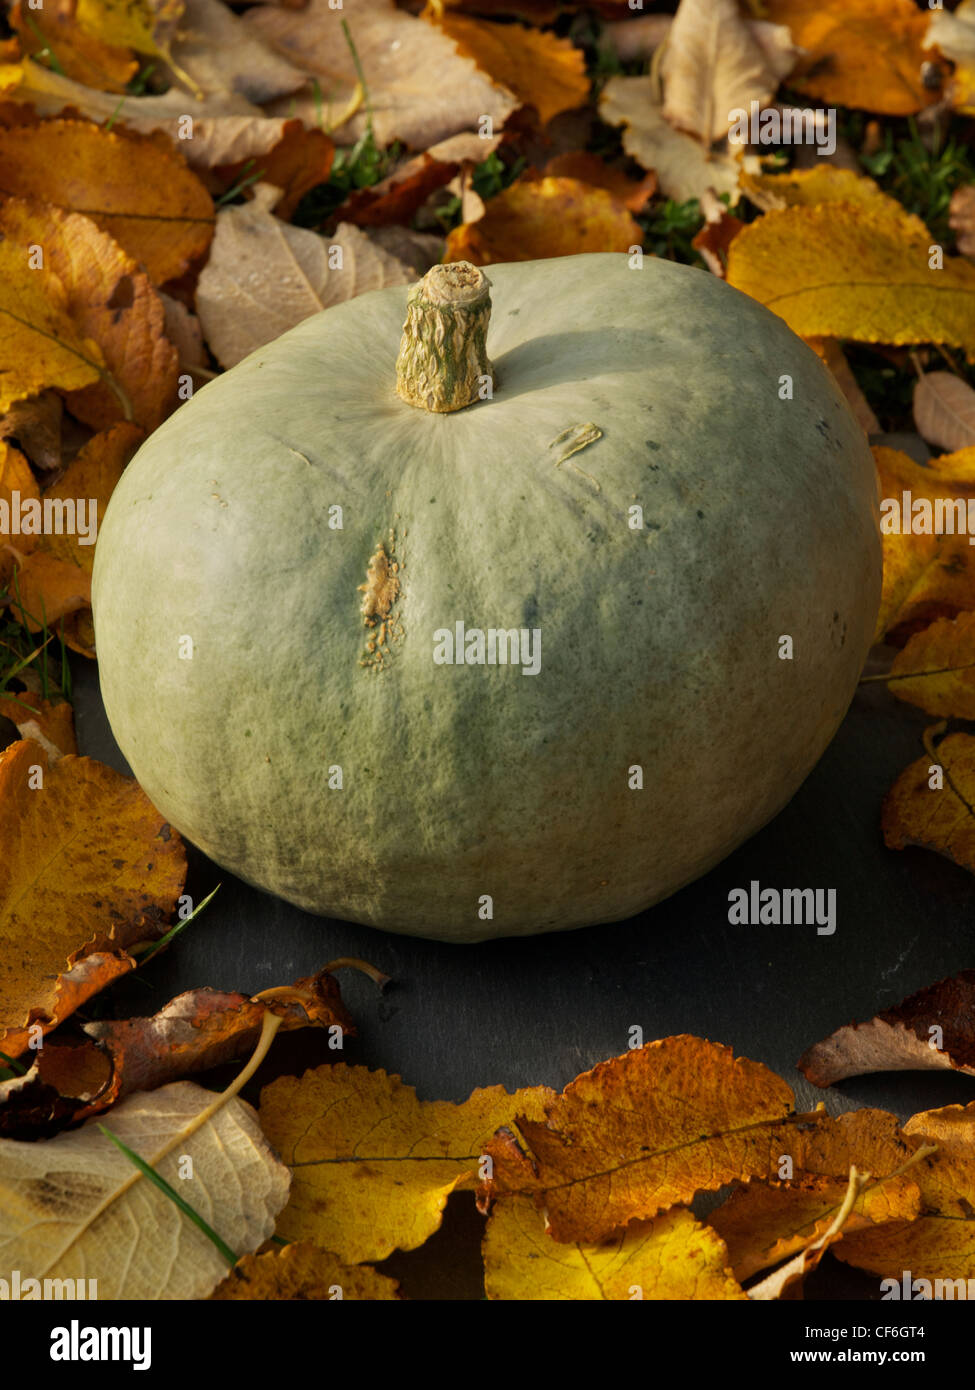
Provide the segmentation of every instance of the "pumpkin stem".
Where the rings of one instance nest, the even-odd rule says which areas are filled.
[[[479,399],[490,398],[494,373],[486,351],[486,339],[491,307],[490,282],[480,269],[467,262],[434,265],[421,280],[409,288],[407,314],[396,364],[398,395],[412,405],[438,414],[457,411]]]

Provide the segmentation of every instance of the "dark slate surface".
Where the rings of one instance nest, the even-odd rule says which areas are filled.
[[[728,1044],[738,1053],[765,1063],[794,1085],[800,1109],[824,1100],[830,1112],[875,1105],[907,1118],[914,1111],[975,1098],[972,1078],[934,1071],[854,1078],[822,1093],[794,1071],[802,1050],[843,1023],[868,1017],[917,989],[975,963],[975,880],[932,852],[886,850],[880,831],[880,801],[898,773],[922,752],[920,737],[927,717],[896,701],[880,683],[863,686],[830,749],[788,807],[766,828],[703,879],[641,916],[624,923],[532,939],[457,946],[417,940],[313,916],[249,888],[192,850],[188,890],[197,903],[218,881],[224,885],[204,916],[146,970],[146,978],[125,980],[113,991],[116,1014],[152,1012],[180,991],[202,985],[253,992],[310,973],[334,957],[363,956],[394,979],[382,998],[364,976],[342,972],[342,988],[360,1033],[347,1042],[343,1060],[399,1073],[425,1098],[462,1100],[476,1085],[564,1085],[582,1070],[627,1048],[631,1025],[641,1025],[646,1040],[685,1031]],[[741,927],[728,924],[728,892],[754,880],[765,886],[836,888],[838,925],[834,936],[818,936],[814,927]],[[393,1258],[420,1280],[412,1296],[476,1296],[470,1240],[476,1221],[455,1198],[447,1228],[425,1255]],[[107,725],[92,664],[75,661],[76,717],[80,750],[128,772]],[[269,1075],[335,1060],[320,1036],[306,1033],[278,1039]],[[808,1293],[818,1297],[877,1296],[877,1283],[828,1259]],[[452,1228],[468,1235],[456,1274],[444,1270]]]

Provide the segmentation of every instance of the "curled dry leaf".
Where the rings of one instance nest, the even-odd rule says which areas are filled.
[[[205,1298],[226,1273],[227,1262],[203,1232],[161,1191],[145,1178],[92,1120],[81,1128],[45,1141],[27,1142],[0,1139],[0,1265],[7,1281],[16,1269],[21,1279],[86,1279],[88,1298],[153,1300]],[[289,1173],[269,1148],[250,1106],[233,1097],[199,1128],[192,1129],[215,1099],[211,1092],[184,1081],[120,1103],[111,1114],[110,1131],[155,1168],[233,1250],[240,1254],[254,1250],[269,1237],[288,1192]],[[187,1168],[188,1157],[193,1178],[180,1180]]]
[[[489,1299],[518,1301],[559,1300],[743,1300],[746,1296],[730,1271],[727,1248],[715,1231],[697,1221],[688,1210],[675,1206],[649,1221],[633,1221],[621,1235],[597,1245],[558,1244],[546,1230],[544,1219],[528,1198],[514,1197],[497,1202],[489,1215],[483,1243],[486,1294]]]
[[[351,1264],[385,1259],[394,1249],[415,1250],[438,1228],[449,1193],[471,1181],[490,1137],[517,1113],[540,1115],[552,1092],[542,1086],[509,1094],[500,1085],[476,1091],[462,1104],[419,1101],[413,1088],[384,1072],[337,1064],[306,1071],[301,1078],[282,1077],[264,1089],[261,1099],[261,1125],[270,1142],[293,1169],[292,1195],[276,1229],[289,1240],[310,1240]]]
[[[376,245],[360,229],[341,222],[329,242],[311,231],[284,223],[268,210],[276,192],[260,185],[251,203],[223,209],[219,214],[213,248],[197,285],[197,310],[209,348],[224,367],[232,367],[251,352],[318,311],[370,290],[408,283],[412,276],[400,262]]]
[[[657,102],[655,78],[616,76],[608,81],[600,98],[600,115],[610,125],[624,125],[623,144],[625,151],[647,170],[655,170],[662,193],[680,202],[701,197],[706,190],[730,194],[732,207],[738,200],[738,162],[725,152],[710,152],[693,137],[671,127]]]
[[[223,160],[214,172],[214,180],[223,184],[224,192],[237,187],[242,179],[256,179],[281,191],[273,210],[284,220],[291,217],[301,199],[310,189],[327,180],[334,160],[334,144],[323,131],[307,128],[297,119],[280,122],[264,119],[254,121],[258,134],[261,126],[279,127],[275,139],[267,141],[265,148],[259,148],[253,141],[248,149],[231,161]]]
[[[398,1283],[367,1265],[348,1265],[334,1255],[308,1242],[294,1242],[283,1248],[243,1257],[209,1297],[218,1301],[241,1300],[309,1301],[316,1300],[390,1301],[398,1298]]]
[[[975,870],[975,736],[953,732],[936,745],[930,733],[926,741],[926,755],[908,766],[899,776],[884,799],[881,821],[885,844],[893,850],[913,846],[934,850],[971,872]]]
[[[931,715],[975,720],[975,613],[961,613],[954,619],[940,619],[912,636],[893,661],[888,678],[889,689],[896,697],[918,706]]]
[[[707,145],[728,136],[730,115],[735,109],[749,111],[751,102],[767,105],[785,73],[771,66],[741,13],[737,0],[681,0],[664,48],[660,69],[663,86],[663,114],[673,125],[698,137]]]
[[[975,268],[961,258],[947,258],[940,270],[929,265],[930,234],[919,219],[886,200],[871,199],[866,202],[793,207],[770,212],[742,230],[729,252],[728,282],[778,313],[800,336],[845,338],[863,342],[907,343],[934,342],[960,347],[975,357]]]
[[[610,192],[571,178],[520,179],[487,203],[483,217],[478,222],[462,224],[448,234],[444,261],[468,261],[477,265],[543,258],[589,252],[626,252],[642,243],[643,231],[627,209]]]
[[[486,117],[497,131],[519,103],[512,94],[497,86],[436,27],[397,8],[392,0],[345,0],[342,10],[333,9],[328,0],[312,0],[300,12],[260,5],[248,11],[244,21],[271,46],[304,71],[317,77],[321,93],[326,94],[325,127],[339,145],[353,145],[366,131],[368,114],[352,53],[342,29],[346,22],[364,73],[376,142],[384,148],[398,139],[412,149],[425,150],[434,143],[465,130],[476,130]],[[274,114],[295,114],[309,125],[317,125],[322,97],[302,96],[285,100]]]
[[[31,691],[11,691],[7,689],[0,697],[0,714],[15,725],[22,739],[32,739],[41,744],[52,763],[67,754],[77,755],[72,706],[64,701],[50,701]]]
[[[312,1026],[341,1029],[344,1035],[355,1036],[356,1028],[342,1003],[337,981],[325,970],[315,976],[301,979],[277,1002],[259,1002],[239,993],[225,993],[205,988],[182,993],[153,1016],[122,1020],[95,1020],[82,1026],[87,1039],[60,1041],[56,1034],[38,1054],[28,1074],[0,1085],[0,1131],[21,1137],[67,1119],[75,1121],[104,1110],[133,1091],[147,1091],[232,1060],[251,1051],[258,1042],[266,1007],[283,1016],[282,1031]]]
[[[888,1278],[893,1277],[903,1297],[958,1298],[966,1296],[966,1285],[932,1286],[934,1280],[975,1280],[975,1102],[965,1107],[954,1105],[916,1115],[903,1127],[907,1135],[938,1147],[933,1155],[910,1169],[920,1189],[921,1215],[909,1223],[896,1223],[851,1234],[836,1246],[833,1254],[844,1262]],[[929,1281],[927,1289],[919,1281]]]
[[[787,1180],[776,1178],[737,1187],[707,1218],[726,1243],[735,1275],[742,1283],[811,1245],[826,1233],[836,1219],[848,1191],[850,1166],[871,1174],[871,1180],[858,1195],[844,1223],[846,1232],[896,1220],[912,1220],[919,1210],[919,1190],[912,1176],[913,1157],[919,1144],[905,1136],[892,1114],[867,1108],[834,1118],[818,1113],[812,1125],[796,1129],[797,1142],[789,1141],[783,1147],[794,1175]]]
[[[435,20],[436,24],[457,46],[459,52],[470,59],[499,86],[513,93],[522,105],[534,106],[542,123],[546,123],[561,112],[583,105],[588,98],[589,85],[583,52],[567,39],[558,38],[555,34],[517,24],[500,24],[446,11]]]
[[[931,468],[919,466],[903,452],[876,445],[873,452],[878,471],[883,557],[882,596],[875,637],[905,634],[942,616],[955,616],[959,611],[975,607],[975,547],[970,547],[966,533],[934,533],[935,504],[952,517],[955,500],[975,500],[975,488]],[[902,514],[906,504],[911,512],[906,519]]]
[[[847,1189],[840,1207],[828,1228],[807,1245],[789,1261],[749,1290],[748,1297],[755,1301],[785,1300],[802,1297],[802,1282],[819,1264],[826,1249],[840,1237],[865,1181],[854,1167],[850,1173]]]
[[[917,431],[930,443],[948,451],[955,451],[975,445],[975,391],[967,382],[950,372],[932,372],[924,374],[915,386],[913,401],[913,415]]]
[[[16,1057],[27,1047],[34,1023],[47,1032],[111,979],[133,967],[126,948],[159,932],[174,909],[185,879],[186,859],[182,842],[150,804],[138,784],[90,758],[64,757],[51,767],[40,744],[25,739],[0,753],[0,837],[4,846],[0,880],[0,1049]],[[43,920],[44,932],[34,929]]]
[[[139,134],[121,127],[110,130],[82,120],[51,119],[32,126],[0,126],[0,186],[9,195],[50,203],[66,211],[82,212],[111,236],[134,260],[143,264],[152,282],[158,284],[178,276],[207,250],[213,231],[213,203],[202,183],[168,141]]]
[[[881,114],[906,116],[916,113],[936,100],[938,94],[924,86],[921,68],[930,55],[923,49],[930,16],[927,10],[918,9],[911,0],[858,0],[855,6],[844,0],[767,0],[763,10],[767,20],[787,26],[802,56],[790,80],[792,86],[829,104],[849,106]]]
[[[511,1127],[488,1145],[494,1176],[482,1185],[479,1198],[483,1209],[501,1197],[528,1195],[546,1214],[556,1241],[592,1243],[606,1238],[632,1221],[650,1218],[671,1205],[690,1201],[697,1191],[714,1190],[730,1180],[772,1174],[784,1142],[783,1131],[794,1101],[788,1085],[762,1065],[734,1057],[730,1049],[685,1035],[651,1043],[601,1064],[578,1077],[545,1107],[544,1120],[516,1113],[517,1134]]]
[[[805,1052],[796,1066],[814,1084],[824,1088],[848,1077],[879,1071],[937,1069],[952,1069],[975,1075],[975,970],[969,970],[918,991],[894,1007],[880,1012],[867,1022],[844,1025]]]
[[[705,218],[705,224],[693,239],[692,245],[701,255],[710,271],[720,278],[726,278],[728,249],[735,237],[745,224],[727,210],[726,206],[710,190],[705,192],[700,201],[701,211]]]

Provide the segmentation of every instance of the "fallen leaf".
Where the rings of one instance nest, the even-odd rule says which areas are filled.
[[[662,113],[673,125],[698,137],[707,145],[727,137],[734,110],[749,111],[753,100],[764,107],[771,99],[781,79],[780,73],[772,70],[741,13],[736,0],[681,0],[667,39],[660,66],[663,89]]]
[[[909,0],[858,0],[854,6],[846,0],[766,0],[765,15],[771,22],[786,25],[802,55],[789,83],[797,89],[832,105],[849,106],[881,114],[905,116],[917,113],[936,99],[937,93],[925,87],[920,70],[927,56],[923,46],[930,15]]]
[[[971,1285],[950,1284],[925,1290],[914,1285],[915,1280],[969,1281],[975,1278],[975,1102],[965,1107],[953,1105],[915,1115],[904,1127],[905,1133],[937,1145],[937,1153],[912,1170],[921,1192],[922,1215],[910,1223],[898,1223],[850,1235],[835,1247],[834,1254],[844,1262],[894,1280],[903,1297],[963,1298]]]
[[[411,148],[422,150],[463,130],[476,130],[486,118],[497,131],[519,103],[513,95],[496,85],[435,26],[396,8],[392,0],[345,0],[342,10],[333,9],[328,0],[313,0],[300,12],[263,6],[250,9],[244,23],[302,70],[315,75],[326,98],[325,127],[339,145],[353,145],[365,132],[370,107],[376,142],[384,148],[398,139]],[[299,95],[287,111],[311,125],[317,124],[319,99]],[[346,22],[363,70],[370,105],[366,107],[358,81],[355,60],[341,26]]]
[[[741,189],[749,199],[765,212],[793,206],[812,206],[836,202],[873,205],[884,204],[894,210],[902,210],[901,204],[884,192],[873,179],[844,168],[821,162],[809,169],[793,170],[786,173],[768,173],[761,171],[743,170],[740,179]]]
[[[958,252],[966,257],[975,258],[975,184],[970,184],[955,189],[952,195],[949,210],[949,224],[956,235]]]
[[[557,155],[546,164],[543,174],[548,177],[571,179],[604,189],[632,213],[639,213],[657,190],[657,179],[654,173],[648,173],[641,179],[633,179],[620,169],[608,164],[597,155],[579,150]]]
[[[96,344],[105,366],[98,384],[71,393],[66,402],[73,415],[99,430],[126,416],[151,432],[175,405],[178,365],[175,351],[164,336],[165,312],[146,275],[115,241],[86,216],[11,197],[0,206],[0,232],[27,257],[32,243],[44,246],[45,262],[67,292],[66,308],[85,340]]]
[[[0,1085],[0,1131],[24,1137],[55,1122],[76,1121],[104,1110],[134,1091],[148,1091],[225,1063],[251,1052],[259,1039],[266,1007],[282,1014],[282,1032],[310,1026],[341,1029],[342,1035],[355,1036],[355,1027],[343,1004],[336,980],[326,970],[300,980],[277,1002],[256,1000],[238,993],[226,993],[204,988],[183,992],[153,1016],[119,1020],[94,1020],[83,1025],[84,1039],[59,1040],[58,1034],[46,1041],[26,1075]]]
[[[227,93],[237,94],[258,105],[295,92],[307,83],[307,74],[274,52],[255,31],[219,0],[183,0],[184,12],[169,50],[176,66],[173,75],[178,81],[184,73],[192,80],[194,96]]]
[[[395,1249],[414,1250],[439,1228],[447,1198],[458,1186],[469,1185],[491,1136],[517,1113],[539,1114],[552,1092],[540,1087],[509,1094],[500,1085],[476,1091],[464,1104],[419,1101],[413,1088],[384,1072],[338,1064],[306,1071],[301,1078],[282,1077],[263,1089],[261,1100],[261,1125],[270,1142],[293,1169],[291,1196],[276,1230],[290,1240],[310,1240],[351,1264],[384,1259]]]
[[[600,35],[621,62],[632,62],[650,59],[655,51],[665,40],[673,23],[673,17],[669,15],[640,15],[623,20],[604,23]]]
[[[65,287],[54,273],[44,265],[32,269],[28,251],[5,238],[0,240],[0,321],[4,326],[0,338],[0,413],[6,412],[13,404],[50,387],[73,391],[97,382],[105,367],[98,345],[86,338],[72,319]]]
[[[887,679],[891,693],[937,717],[952,717],[975,720],[975,613],[961,613],[954,619],[940,619],[913,635],[893,660]]]
[[[843,1026],[804,1053],[796,1066],[813,1084],[824,1088],[849,1077],[880,1071],[951,1069],[975,1075],[975,970],[969,970],[918,991],[894,1007],[881,1011],[868,1021]]]
[[[373,244],[360,229],[341,222],[328,241],[316,233],[284,223],[267,210],[274,194],[261,186],[250,203],[220,210],[212,252],[199,280],[196,299],[199,317],[209,348],[224,367],[229,367],[310,315],[369,290],[410,282],[411,276],[402,264]],[[334,248],[341,248],[341,269],[335,264]]]
[[[517,181],[488,202],[481,220],[456,227],[448,234],[444,262],[467,261],[479,265],[518,260],[527,260],[589,252],[625,252],[642,245],[643,231],[626,207],[604,189],[567,178],[546,178]]]
[[[84,31],[114,46],[130,48],[147,55],[165,54],[165,46],[161,46],[157,32],[161,25],[164,35],[182,15],[184,8],[183,0],[165,0],[164,4],[156,0],[76,0],[77,21]]]
[[[899,776],[884,798],[881,821],[885,844],[894,850],[914,846],[936,851],[971,872],[975,872],[975,819],[972,808],[975,803],[975,736],[963,733],[951,733],[936,745],[931,738],[926,745],[926,755],[908,766]],[[935,768],[941,768],[944,784],[932,786]]]
[[[586,104],[589,92],[584,53],[569,40],[551,33],[517,24],[500,24],[448,11],[436,19],[436,26],[453,41],[462,55],[473,60],[479,69],[501,87],[513,93],[522,105],[531,105],[537,110],[540,121],[545,124],[561,112]]]
[[[703,258],[709,270],[720,278],[726,278],[728,249],[734,239],[745,224],[739,218],[728,212],[726,205],[710,191],[706,191],[700,200],[700,207],[705,220],[704,225],[692,240],[692,245]]]
[[[42,5],[30,4],[29,0],[17,0],[10,10],[10,23],[18,35],[23,53],[34,56],[47,48],[52,53],[61,72],[69,78],[107,92],[123,92],[137,71],[138,65],[127,47],[111,45],[84,31],[75,18],[75,0],[46,0]]]
[[[578,1077],[545,1107],[544,1121],[516,1113],[517,1136],[510,1128],[487,1145],[494,1172],[480,1190],[481,1207],[513,1195],[529,1195],[546,1214],[556,1241],[588,1243],[601,1240],[635,1220],[651,1218],[670,1205],[688,1202],[698,1191],[713,1190],[737,1178],[773,1173],[785,1139],[783,1122],[791,1112],[793,1097],[788,1085],[762,1065],[734,1057],[730,1049],[685,1035],[657,1041],[601,1064]]]
[[[545,1230],[544,1219],[528,1198],[515,1197],[497,1202],[489,1217],[483,1243],[486,1294],[489,1299],[516,1301],[601,1300],[743,1300],[746,1296],[730,1272],[727,1250],[719,1236],[681,1207],[673,1207],[649,1221],[632,1222],[622,1234],[599,1245],[559,1244]]]
[[[228,161],[224,157],[215,169],[215,181],[223,184],[225,192],[237,187],[242,179],[253,179],[280,189],[280,195],[274,205],[274,212],[284,220],[290,219],[305,193],[328,179],[334,157],[334,144],[322,130],[305,128],[299,120],[287,120],[282,123],[262,118],[254,121],[254,126],[277,128],[276,138],[260,150],[252,140],[237,160]]]
[[[158,933],[174,909],[185,878],[186,858],[182,842],[150,804],[138,784],[90,758],[63,757],[51,767],[41,745],[26,739],[0,753],[0,834],[4,847],[0,877],[0,1048],[18,1056],[31,1042],[30,1025],[49,1031],[105,982],[83,972],[65,982],[65,976],[91,956],[122,956],[122,972],[134,964],[124,953],[129,946]]]
[[[372,186],[353,191],[340,209],[344,220],[359,227],[408,223],[433,192],[449,183],[461,166],[456,162],[442,162],[423,153],[403,161],[384,179]]]
[[[742,230],[729,252],[728,282],[773,310],[800,336],[844,338],[862,342],[907,343],[932,342],[961,347],[975,358],[975,268],[961,258],[946,258],[940,270],[929,266],[930,234],[918,218],[884,201],[873,199],[859,205],[851,203],[793,207],[769,212]]]
[[[18,534],[26,509],[40,506],[40,490],[26,459],[19,449],[4,440],[0,445],[0,535],[16,537],[18,549],[22,554],[30,552],[38,543],[38,535],[33,532]]]
[[[139,1171],[99,1128],[94,1120],[77,1130],[32,1143],[0,1139],[0,1241],[7,1280],[16,1269],[21,1279],[87,1279],[87,1298],[155,1300],[205,1298],[226,1274],[227,1263],[209,1239],[166,1195],[143,1177],[133,1184],[133,1174]],[[233,1250],[241,1254],[254,1250],[269,1237],[288,1192],[288,1173],[263,1138],[252,1108],[234,1097],[194,1133],[190,1128],[215,1100],[212,1093],[185,1081],[120,1103],[112,1112],[110,1130],[132,1150],[151,1163]]]
[[[75,564],[57,559],[37,547],[26,556],[21,552],[14,552],[16,584],[13,596],[7,599],[8,611],[32,633],[39,633],[45,629],[56,629],[71,649],[89,657],[95,656],[92,641],[85,635],[91,627],[82,625],[81,618],[91,610],[91,576]]]
[[[165,314],[165,335],[176,349],[180,367],[194,371],[201,369],[208,372],[206,351],[203,340],[202,328],[196,315],[181,301],[160,292],[159,297]]]
[[[957,110],[970,115],[975,108],[975,10],[967,0],[963,0],[953,13],[935,10],[931,13],[924,46],[929,49],[935,49],[955,64],[946,95],[951,104]]]
[[[213,205],[209,194],[175,149],[158,137],[143,136],[124,128],[107,129],[82,120],[50,119],[33,126],[0,127],[0,187],[9,195],[51,203],[67,211],[81,212],[109,234],[135,261],[142,263],[154,284],[178,276],[207,250],[213,231]]]
[[[975,607],[975,551],[965,533],[934,533],[937,503],[948,518],[954,517],[953,501],[967,502],[975,499],[975,488],[916,463],[904,453],[877,445],[873,450],[878,472],[883,558],[882,596],[875,635],[876,640],[921,628],[937,618]],[[910,530],[912,526],[925,526],[927,530]],[[906,502],[910,516],[903,517]]]
[[[135,425],[121,423],[93,437],[81,450],[58,483],[43,494],[42,505],[50,513],[52,524],[63,530],[45,531],[39,539],[37,548],[56,558],[76,565],[90,576],[93,568],[97,528],[106,510],[112,493],[125,467],[145,437],[145,432]]]
[[[950,372],[940,371],[925,373],[916,384],[913,397],[913,412],[916,429],[927,442],[945,450],[954,451],[975,445],[975,391],[967,382]]]
[[[693,137],[674,129],[665,118],[655,98],[655,78],[616,76],[607,82],[600,98],[600,114],[607,125],[624,125],[623,142],[624,150],[646,169],[655,171],[663,194],[680,202],[699,197],[709,188],[717,194],[728,193],[732,207],[738,202],[738,163],[724,152],[709,152]]]
[[[0,441],[8,441],[18,448],[36,471],[42,475],[56,475],[62,467],[61,432],[63,405],[61,396],[54,391],[46,390],[33,397],[15,402],[0,419]]]
[[[802,1297],[802,1282],[817,1267],[826,1251],[843,1233],[847,1220],[860,1193],[864,1180],[856,1169],[852,1167],[845,1196],[840,1207],[829,1227],[784,1265],[774,1271],[747,1292],[750,1300],[757,1301],[784,1300]]]
[[[975,483],[975,445],[932,458],[930,466],[942,479],[967,485]]]
[[[245,1255],[210,1296],[215,1301],[242,1300],[306,1301],[317,1300],[389,1301],[398,1299],[398,1283],[367,1265],[348,1265],[334,1255],[308,1242],[294,1242],[283,1248],[256,1255]]]

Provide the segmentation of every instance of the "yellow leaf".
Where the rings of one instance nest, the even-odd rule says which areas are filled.
[[[290,1200],[278,1224],[278,1233],[291,1240],[310,1240],[351,1264],[384,1259],[395,1249],[415,1250],[437,1229],[449,1194],[475,1175],[488,1139],[517,1113],[541,1114],[544,1101],[553,1094],[542,1087],[509,1094],[500,1086],[475,1091],[464,1104],[418,1101],[414,1089],[384,1072],[338,1064],[307,1071],[301,1078],[282,1077],[264,1089],[261,1100],[261,1124],[270,1141],[294,1171]]]
[[[946,258],[940,270],[929,266],[930,234],[918,218],[877,198],[862,204],[834,203],[773,210],[742,230],[729,249],[728,282],[778,313],[801,337],[820,336],[896,344],[933,342],[960,347],[975,360],[975,267],[962,258]]]
[[[155,37],[156,26],[161,19],[176,20],[183,12],[182,0],[164,0],[164,3],[153,4],[151,0],[77,0],[76,16],[79,26],[88,34],[108,44],[131,49],[144,54],[158,54],[162,52]]]
[[[260,1254],[244,1256],[209,1297],[215,1301],[247,1300],[304,1301],[315,1300],[394,1301],[398,1298],[396,1281],[365,1265],[352,1266],[344,1263],[334,1255],[308,1242],[294,1242],[285,1247]]]
[[[915,1115],[905,1126],[905,1132],[937,1145],[937,1152],[917,1168],[917,1180],[921,1195],[922,1213],[915,1221],[852,1234],[835,1247],[834,1254],[842,1261],[895,1280],[902,1296],[948,1299],[971,1297],[975,1282],[975,1101],[967,1106],[953,1105]],[[929,1280],[932,1288],[915,1287],[913,1280]],[[904,1292],[904,1271],[911,1286]]]
[[[901,205],[882,190],[875,180],[821,161],[809,169],[795,170],[779,174],[741,170],[740,187],[750,200],[765,211],[778,210],[792,206],[814,206],[824,203],[840,202],[873,205],[880,203],[902,212]]]
[[[65,288],[57,276],[47,267],[32,268],[28,249],[0,239],[0,414],[13,404],[51,386],[70,391],[83,388],[98,380],[105,362],[97,345],[85,337],[71,317]]]
[[[877,640],[898,628],[917,627],[941,616],[953,616],[960,610],[975,608],[975,550],[964,531],[934,533],[940,508],[943,527],[955,517],[954,501],[964,504],[975,499],[975,489],[916,463],[902,452],[879,446],[873,450],[878,471],[883,555],[882,597],[875,636]]]
[[[920,10],[909,0],[782,0],[767,0],[766,19],[789,27],[794,43],[805,52],[790,79],[790,85],[823,101],[889,115],[911,115],[933,102],[938,93],[924,87],[920,68],[928,57],[923,46],[930,16],[927,10]]]
[[[36,7],[27,0],[18,0],[11,12],[11,23],[17,32],[24,55],[35,55],[47,49],[52,53],[60,72],[69,78],[107,92],[123,92],[139,67],[126,46],[112,45],[95,36],[85,32],[77,20],[75,0],[46,0],[42,6]]]
[[[92,572],[98,525],[103,517],[113,490],[125,467],[144,437],[144,430],[123,422],[92,438],[81,450],[58,483],[44,493],[44,501],[55,527],[60,519],[61,531],[45,531],[40,541],[41,548],[54,557],[76,565],[90,576]],[[83,519],[88,522],[87,531],[82,524]]]
[[[954,732],[935,744],[933,730],[926,737],[926,755],[908,766],[899,776],[885,797],[882,812],[882,826],[885,844],[892,849],[916,846],[940,853],[972,873],[975,869],[975,736]],[[943,785],[932,785],[934,766],[941,768]]]
[[[545,1230],[544,1219],[528,1198],[515,1197],[497,1202],[490,1215],[484,1239],[485,1287],[488,1299],[518,1301],[583,1300],[743,1300],[746,1296],[730,1272],[727,1249],[719,1236],[681,1207],[673,1207],[649,1221],[632,1222],[624,1233],[600,1245],[559,1244]]]
[[[38,537],[36,533],[19,534],[23,516],[27,507],[39,506],[40,492],[33,474],[22,452],[5,441],[0,441],[0,547],[9,536],[15,538],[17,550],[22,554],[27,553],[37,545]]]
[[[488,202],[481,220],[459,226],[448,234],[444,262],[466,260],[478,265],[561,256],[587,252],[625,252],[642,244],[643,232],[625,206],[608,191],[571,178],[521,179]]]
[[[494,1175],[483,1184],[481,1204],[515,1195],[529,1196],[545,1211],[557,1241],[589,1243],[599,1241],[635,1220],[649,1218],[670,1205],[688,1202],[698,1191],[715,1189],[735,1179],[772,1174],[783,1146],[783,1122],[792,1110],[792,1094],[786,1083],[758,1063],[735,1058],[730,1049],[687,1035],[662,1039],[603,1063],[578,1077],[545,1107],[544,1122],[518,1112],[516,1121],[523,1145],[514,1133],[500,1134],[488,1147]]]
[[[9,746],[0,756],[0,837],[4,850],[0,865],[0,1048],[15,1056],[27,1047],[33,1022],[47,1032],[107,981],[98,977],[103,967],[112,976],[126,947],[157,933],[172,912],[186,876],[186,857],[181,841],[150,803],[136,782],[91,759],[66,756],[50,767],[40,744],[27,740]],[[124,956],[120,969],[128,970],[134,962]]]
[[[181,274],[206,251],[213,233],[214,211],[210,194],[165,137],[141,135],[123,128],[109,130],[86,120],[50,119],[36,125],[0,126],[0,185],[6,194],[51,203],[65,210],[83,213],[106,231],[134,260],[142,263],[154,284],[160,284]]]
[[[107,369],[98,385],[71,394],[68,403],[73,414],[98,430],[126,416],[150,431],[159,425],[175,404],[179,365],[176,352],[165,336],[165,308],[145,274],[112,238],[86,216],[11,197],[0,206],[0,233],[26,250],[33,242],[43,245],[46,262],[65,288],[70,315],[86,338],[97,343]]]
[[[975,613],[961,613],[953,620],[941,619],[912,636],[893,661],[888,678],[890,691],[898,698],[918,706],[931,715],[975,720]]]
[[[500,24],[451,13],[443,15],[437,22],[439,28],[456,43],[460,53],[476,62],[478,67],[497,83],[513,92],[522,104],[534,106],[544,124],[563,111],[584,105],[588,97],[589,85],[583,52],[566,39],[518,24]]]

